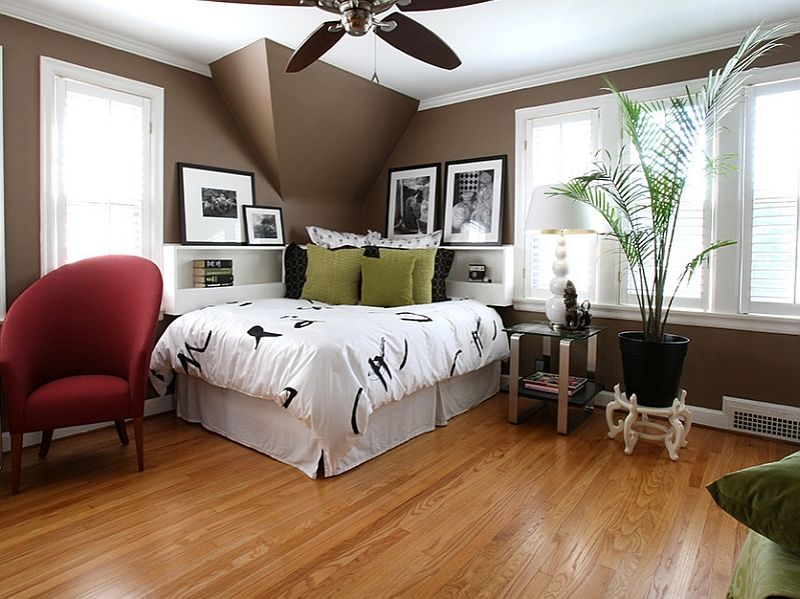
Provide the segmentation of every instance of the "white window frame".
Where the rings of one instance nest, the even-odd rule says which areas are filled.
[[[597,146],[615,153],[621,146],[621,135],[613,132],[622,130],[617,106],[613,96],[608,94],[529,108],[520,109],[515,112],[515,157],[516,161],[515,198],[515,262],[514,307],[523,310],[543,311],[547,297],[525,297],[530,269],[530,257],[529,238],[524,229],[534,185],[531,170],[531,161],[528,157],[527,144],[531,121],[593,111],[597,112],[598,133]],[[598,239],[597,259],[599,264],[596,272],[618,272],[612,282],[605,277],[596,277],[591,302],[614,304],[618,302],[619,294],[617,281],[620,262],[616,257],[615,242],[607,239]]]
[[[150,102],[149,200],[143,208],[144,237],[148,240],[143,247],[143,255],[161,267],[163,240],[163,189],[164,89],[156,86],[46,57],[40,57],[41,131],[41,275],[45,274],[60,266],[59,251],[54,233],[57,229],[58,219],[58,186],[56,166],[56,104],[58,79],[68,79],[146,98]]]
[[[720,134],[714,136],[714,153],[733,155],[734,172],[715,181],[710,228],[710,239],[736,239],[737,244],[712,253],[705,310],[673,307],[669,323],[685,325],[792,334],[800,335],[799,318],[789,315],[743,314],[742,296],[750,290],[744,290],[742,281],[744,208],[745,136],[745,105],[742,101],[719,125]],[[600,146],[616,156],[622,145],[618,108],[612,95],[606,95],[516,110],[515,247],[515,280],[513,305],[516,310],[544,312],[544,301],[524,297],[526,255],[524,226],[530,195],[525,152],[526,120],[594,108],[600,109]],[[592,313],[596,317],[638,322],[640,318],[637,307],[621,304],[622,258],[612,239],[604,239],[598,250],[598,271],[604,274],[598,280],[597,296],[592,305]],[[800,74],[800,62],[751,70],[746,84],[768,83],[796,77]],[[704,79],[625,92],[635,100],[644,101],[683,94],[688,84],[690,89],[698,89]],[[725,210],[718,209],[721,198],[725,203]]]
[[[744,200],[742,209],[741,230],[742,246],[740,300],[740,311],[746,314],[755,309],[761,314],[789,314],[800,317],[800,305],[796,304],[751,302],[750,295],[750,275],[752,230],[753,180],[752,164],[745,158],[751,154],[752,135],[749,127],[751,123],[749,119],[753,116],[753,103],[755,99],[755,86],[767,84],[776,87],[783,86],[794,91],[800,89],[800,73],[796,68],[778,71],[772,69],[770,78],[766,79],[760,75],[752,77],[745,92],[745,101],[739,116],[742,134],[740,145],[743,149],[740,156],[745,157],[738,161],[737,166],[742,174],[742,196]],[[774,78],[777,73],[784,75],[784,77]],[[794,250],[800,253],[800,243]]]

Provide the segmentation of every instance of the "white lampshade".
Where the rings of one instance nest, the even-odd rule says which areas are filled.
[[[525,231],[534,231],[546,234],[581,234],[602,232],[607,230],[607,226],[601,215],[593,208],[585,204],[560,195],[548,195],[552,188],[549,184],[534,188],[525,224]]]
[[[553,329],[558,329],[566,323],[566,309],[563,297],[569,271],[566,246],[566,235],[595,233],[607,230],[602,216],[590,206],[563,196],[548,195],[551,185],[536,187],[533,191],[525,225],[525,231],[559,235],[553,267],[553,277],[549,288],[552,295],[546,302],[545,311]]]

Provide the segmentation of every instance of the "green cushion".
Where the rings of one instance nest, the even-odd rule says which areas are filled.
[[[728,474],[708,485],[707,489],[720,507],[746,526],[796,554],[800,554],[800,452],[796,452],[779,461],[751,467]]]
[[[361,256],[362,285],[362,305],[389,307],[409,305],[414,303],[413,286],[413,279],[412,275],[416,261],[414,256],[404,252],[405,256],[389,258],[384,257],[376,258]]]
[[[335,304],[342,304],[353,305],[358,303],[359,287],[361,271],[360,259],[363,253],[363,248],[330,250],[313,244],[308,244],[307,248],[308,264],[306,270],[306,281],[303,287],[301,298]]]
[[[412,274],[413,280],[413,292],[414,304],[424,304],[433,302],[432,291],[432,281],[434,276],[437,248],[399,249],[391,249],[380,247],[379,250],[381,259],[386,258],[391,258],[403,256],[412,256],[415,258],[414,269]]]

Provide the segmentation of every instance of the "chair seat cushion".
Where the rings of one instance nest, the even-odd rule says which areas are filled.
[[[24,415],[24,432],[47,430],[69,426],[127,419],[132,417],[131,410],[130,390],[127,381],[118,377],[106,375],[79,375],[55,380],[40,387],[29,395],[25,404]]]

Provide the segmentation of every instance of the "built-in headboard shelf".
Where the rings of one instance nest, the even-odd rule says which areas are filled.
[[[455,252],[454,262],[446,283],[448,296],[475,299],[491,306],[508,306],[512,304],[514,275],[513,269],[514,245],[503,245],[501,246],[450,246]],[[469,264],[482,264],[486,266],[486,276],[491,282],[475,282],[469,280]]]
[[[283,269],[283,246],[254,246],[188,245],[168,244],[164,246],[163,264],[164,286],[163,304],[166,314],[177,315],[212,304],[284,296]],[[455,252],[454,262],[447,280],[447,294],[451,297],[471,298],[493,306],[507,306],[512,304],[513,282],[513,245],[499,246],[450,246]],[[198,288],[194,287],[193,272],[193,261],[203,259],[232,259],[234,282],[233,286]],[[469,264],[485,264],[486,276],[492,282],[469,282]]]
[[[282,297],[284,293],[283,272],[283,246],[235,246],[211,245],[205,246],[168,244],[164,246],[163,263],[164,292],[163,303],[166,314],[177,315],[212,304],[272,297]],[[193,261],[203,259],[219,260],[232,259],[234,282],[233,286],[198,288],[194,287],[193,270]]]

